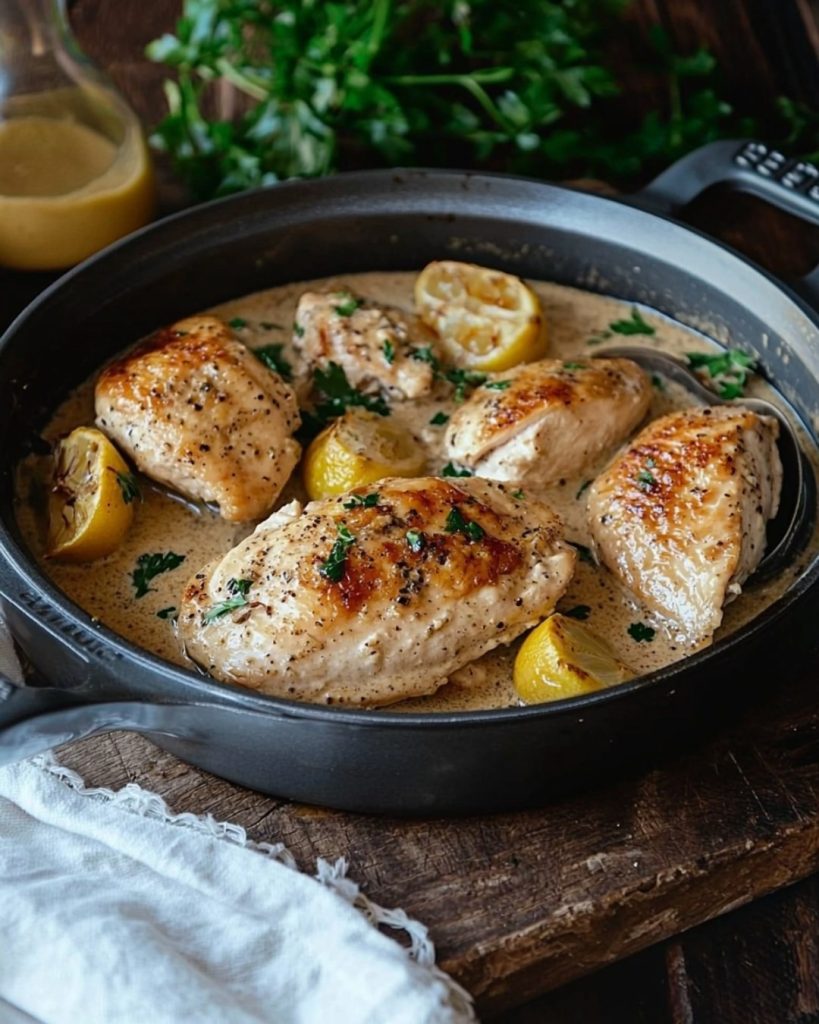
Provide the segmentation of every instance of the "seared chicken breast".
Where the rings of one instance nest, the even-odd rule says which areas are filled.
[[[651,383],[644,371],[631,360],[598,358],[569,361],[549,359],[523,365],[498,375],[476,390],[452,416],[444,439],[448,457],[472,469],[477,475],[510,482],[547,486],[583,470],[624,440],[646,415],[651,401]]]
[[[217,504],[221,515],[232,522],[257,519],[268,513],[299,459],[301,447],[291,435],[301,422],[293,390],[237,340],[224,322],[213,316],[190,317],[160,331],[109,366],[101,373],[95,389],[96,424],[118,443],[143,473],[191,498]]]
[[[397,399],[411,399],[423,396],[431,390],[435,378],[430,362],[412,357],[416,349],[434,345],[434,338],[417,317],[394,308],[382,307],[344,291],[327,293],[304,293],[299,300],[295,321],[293,343],[305,361],[309,370],[333,362],[343,368],[350,383],[366,392],[382,390]]]
[[[576,557],[573,548],[563,541],[560,521],[546,504],[516,500],[498,483],[477,479],[458,480],[388,478],[363,491],[311,503],[304,508],[294,502],[259,525],[250,537],[196,574],[184,592],[177,625],[187,654],[220,680],[278,695],[316,702],[377,705],[434,692],[451,673],[500,644],[507,643],[550,613],[570,582]]]
[[[670,414],[650,423],[590,488],[588,504],[591,529],[601,561],[642,601],[682,638],[695,643],[707,640],[722,622],[724,602],[735,597],[764,554],[766,522],[777,513],[783,471],[776,444],[779,422],[737,405],[688,409]]]

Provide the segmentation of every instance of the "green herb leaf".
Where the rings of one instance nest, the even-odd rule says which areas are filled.
[[[462,403],[466,397],[467,389],[477,387],[483,385],[487,379],[487,375],[479,372],[461,369],[451,369],[443,372],[443,379],[454,385],[453,399],[458,404]]]
[[[280,375],[284,380],[288,381],[292,380],[292,367],[282,354],[284,348],[284,344],[272,344],[258,348],[252,349],[254,355],[270,369]]]
[[[301,338],[305,335],[305,331],[304,327],[297,322],[293,322],[293,331],[296,337]]]
[[[176,568],[185,561],[185,556],[170,551],[163,553],[145,553],[138,557],[136,567],[131,574],[132,584],[135,589],[135,598],[141,598],[154,588],[149,587],[149,582],[157,576]]]
[[[582,370],[587,368],[587,364],[573,361],[563,362],[563,368],[570,371],[577,370]]]
[[[337,315],[344,317],[350,317],[362,304],[362,300],[357,298],[349,293],[339,293],[341,302],[333,307]]]
[[[477,523],[464,517],[460,510],[456,507],[452,507],[445,523],[445,530],[450,533],[454,533],[459,532],[463,534],[472,542],[480,541],[485,536],[485,532],[481,526]]]
[[[657,483],[655,476],[650,471],[650,469],[642,469],[637,473],[636,481],[640,489],[647,492],[651,491]]]
[[[381,396],[365,394],[359,391],[350,384],[343,368],[331,361],[326,368],[316,368],[314,372],[314,388],[322,400],[317,403],[313,414],[314,426],[320,429],[331,420],[344,414],[347,408],[360,407],[385,417],[390,414],[389,407]]]
[[[566,616],[577,620],[584,621],[588,619],[591,612],[591,606],[580,604],[582,605],[577,605],[563,613]]]
[[[523,490],[517,490],[512,492],[511,496],[517,500],[525,500],[525,494]]]
[[[426,538],[423,532],[416,530],[409,530],[406,534],[406,541],[411,551],[415,553],[419,553],[426,547]]]
[[[483,387],[487,389],[502,391],[507,389],[511,385],[512,381],[510,380],[502,380],[498,381],[491,381],[484,384]]]
[[[450,416],[442,411],[438,411],[429,421],[430,425],[440,426],[445,424],[450,420]]]
[[[666,391],[666,386],[663,380],[660,376],[656,374],[652,374],[651,380],[652,384],[657,390],[662,391]]]
[[[695,352],[687,353],[688,362],[692,369],[699,370],[701,374],[711,378],[712,383],[716,385],[719,396],[726,400],[743,396],[749,376],[756,370],[756,359],[738,348],[718,353],[707,353]]]
[[[254,580],[230,578],[227,582],[226,588],[231,597],[215,605],[204,613],[202,617],[202,625],[208,625],[232,611],[239,609],[248,605],[247,596]]]
[[[442,477],[464,478],[473,476],[473,472],[465,467],[456,467],[450,460],[443,468],[441,472]]]
[[[117,480],[122,496],[123,502],[127,505],[138,499],[142,500],[142,494],[136,479],[133,473],[115,471]]]
[[[344,576],[346,569],[347,555],[350,547],[354,544],[356,539],[344,523],[338,523],[337,528],[338,536],[327,559],[319,564],[319,573],[324,577],[332,582],[339,582]]]
[[[373,492],[365,495],[352,494],[349,499],[343,503],[343,508],[349,510],[359,507],[363,507],[367,508],[376,507],[379,503],[381,495],[377,492]]]
[[[389,365],[393,364],[395,356],[395,347],[393,341],[390,339],[385,339],[382,348],[385,360]]]
[[[637,642],[652,642],[656,634],[656,630],[648,626],[641,622],[635,622],[630,625],[627,632],[631,638]]]
[[[163,620],[172,619],[176,619],[177,615],[177,608],[174,606],[169,606],[156,612],[156,617],[157,617]]]
[[[247,327],[247,320],[239,316],[231,318],[228,322],[229,326],[234,329],[238,330]]]
[[[631,314],[631,318],[615,321],[609,324],[609,329],[613,332],[622,335],[653,335],[656,333],[655,328],[645,321],[637,308],[633,308]]]
[[[411,356],[414,360],[427,363],[433,367],[433,370],[438,370],[440,366],[440,362],[433,352],[431,346],[425,346],[412,349]]]
[[[578,501],[584,493],[590,486],[592,481],[588,480],[582,483],[576,493],[575,498]]]

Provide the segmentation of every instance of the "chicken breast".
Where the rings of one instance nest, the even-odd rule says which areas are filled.
[[[724,603],[740,593],[741,586],[758,564],[764,551],[766,522],[777,513],[783,472],[776,444],[779,428],[776,418],[763,416],[737,405],[688,409],[670,414],[650,423],[590,488],[588,504],[591,529],[600,559],[648,608],[666,621],[680,638],[697,644],[710,638],[722,621]]]
[[[480,388],[452,415],[444,438],[448,457],[472,469],[477,475],[519,484],[551,485],[588,467],[626,438],[647,414],[651,399],[651,382],[642,369],[631,360],[598,358],[567,361],[548,359],[517,367],[494,377]]]
[[[413,357],[414,350],[435,345],[434,338],[417,317],[394,308],[382,307],[346,292],[306,293],[301,296],[296,313],[293,343],[304,359],[309,370],[334,362],[343,368],[350,384],[368,392],[381,390],[398,399],[413,399],[428,394],[434,382],[434,371],[429,362]]]
[[[195,500],[216,503],[223,518],[233,521],[255,520],[269,512],[299,459],[301,447],[291,435],[301,422],[294,391],[235,338],[227,325],[214,316],[195,316],[161,330],[125,356],[110,364],[100,375],[95,390],[96,424],[118,443],[143,473]]]
[[[187,654],[220,680],[306,701],[374,706],[435,692],[451,673],[500,644],[509,642],[550,613],[569,583],[575,563],[575,550],[562,540],[560,521],[547,505],[534,501],[515,501],[499,483],[474,479],[452,482],[435,478],[388,478],[366,490],[301,506],[296,502],[271,517],[236,548],[195,575],[184,592],[177,626]]]

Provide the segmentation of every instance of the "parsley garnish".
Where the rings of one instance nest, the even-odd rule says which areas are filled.
[[[439,370],[440,362],[433,352],[431,346],[424,346],[413,350],[411,356],[414,360],[428,363],[435,370]]]
[[[664,381],[660,376],[656,374],[652,374],[651,380],[652,384],[657,390],[661,391],[665,391],[666,387]]]
[[[525,495],[523,490],[515,490],[511,495],[514,499],[519,500],[525,500]]]
[[[314,414],[309,419],[314,421],[311,425],[320,430],[329,420],[341,416],[349,407],[361,407],[382,416],[388,416],[390,412],[389,407],[381,396],[364,394],[351,385],[343,368],[331,361],[326,368],[316,368],[314,372],[314,387],[323,400],[316,405]],[[308,417],[303,415],[304,422],[309,422]]]
[[[457,507],[452,507],[447,517],[445,524],[445,528],[448,533],[454,533],[459,532],[465,535],[472,543],[480,540],[485,536],[485,532],[481,526],[476,522],[466,519]]]
[[[177,608],[174,606],[169,606],[156,612],[156,616],[162,620],[173,619],[177,618]]]
[[[411,551],[415,553],[420,553],[426,545],[426,538],[423,532],[416,530],[409,530],[406,534],[406,541]]]
[[[650,470],[657,467],[654,459],[650,457],[646,460],[646,468],[640,470],[637,475],[636,480],[639,488],[644,491],[649,492],[657,483],[657,479]]]
[[[581,562],[585,562],[589,564],[596,565],[596,562],[592,553],[591,549],[584,545],[576,542],[569,541],[569,544],[575,548],[578,553]]]
[[[641,622],[635,622],[630,625],[627,632],[631,638],[637,642],[650,642],[654,639],[656,632],[654,628],[648,626]]]
[[[395,356],[395,347],[393,341],[389,338],[384,340],[382,348],[385,360],[389,365],[393,364]]]
[[[578,620],[585,621],[589,616],[591,612],[590,606],[580,604],[568,610],[563,614],[566,616]]]
[[[258,348],[252,350],[255,356],[270,369],[280,375],[283,379],[288,381],[292,380],[292,368],[289,362],[283,357],[282,353],[284,348],[284,344],[271,344],[266,346]]]
[[[687,353],[688,362],[693,369],[705,371],[717,386],[719,397],[728,400],[742,396],[749,376],[753,373],[756,367],[756,359],[742,350],[734,349],[715,354],[701,353]]]
[[[297,338],[301,338],[305,335],[305,328],[296,321],[293,324],[293,331]]]
[[[582,483],[576,493],[575,498],[577,500],[579,500],[583,494],[591,485],[591,481],[587,480]]]
[[[459,369],[452,369],[443,372],[443,378],[453,385],[455,389],[453,395],[454,401],[459,404],[465,400],[467,388],[473,388],[483,385],[487,379],[487,375],[474,371]]]
[[[118,485],[121,491],[123,501],[126,505],[131,504],[134,500],[142,498],[141,492],[139,486],[133,473],[115,471]]]
[[[247,327],[247,320],[241,317],[236,316],[238,317],[234,317],[228,321],[229,326],[234,329],[241,329]]]
[[[632,308],[631,318],[615,321],[609,324],[609,329],[617,334],[626,335],[653,335],[656,333],[655,328],[646,322],[636,308]]]
[[[333,307],[335,312],[340,316],[346,317],[350,316],[362,305],[362,301],[349,293],[338,293],[339,297],[342,301]]]
[[[171,551],[164,553],[143,554],[138,557],[136,567],[131,574],[132,583],[135,589],[135,598],[141,598],[154,588],[148,586],[150,580],[161,574],[177,568],[185,559],[185,555],[180,555]]]
[[[432,425],[438,426],[446,424],[449,420],[450,416],[442,411],[438,411],[428,422]]]
[[[474,474],[470,470],[464,467],[456,467],[450,460],[443,468],[441,472],[441,477],[450,477],[461,478],[470,477]]]
[[[502,380],[498,381],[493,381],[485,383],[483,386],[487,389],[502,391],[507,389],[511,385],[512,381],[510,380]]]
[[[215,605],[202,615],[202,624],[207,625],[229,613],[248,604],[247,596],[253,581],[249,579],[241,579],[229,578],[226,587],[227,591],[234,596]]]
[[[337,528],[338,536],[327,559],[319,564],[319,573],[324,577],[332,582],[339,582],[345,574],[348,549],[354,544],[356,539],[344,523],[338,523]]]
[[[563,363],[563,368],[570,371],[577,370],[582,370],[587,368],[587,364],[579,362],[568,361]]]
[[[359,507],[369,508],[377,506],[380,500],[380,494],[377,492],[373,492],[366,495],[361,495],[355,494],[351,495],[349,499],[343,503],[343,508],[349,510]]]

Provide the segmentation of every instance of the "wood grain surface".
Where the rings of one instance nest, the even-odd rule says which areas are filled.
[[[783,670],[762,699],[711,745],[666,762],[642,777],[602,781],[594,791],[528,813],[451,821],[400,822],[305,807],[255,794],[191,768],[136,736],[116,733],[67,748],[59,756],[92,784],[118,787],[133,781],[162,794],[173,808],[240,822],[256,840],[285,841],[305,870],[319,857],[348,857],[352,876],[380,903],[401,906],[430,925],[442,965],[475,994],[482,1014],[511,1024],[627,1022],[631,1024],[804,1024],[819,1020],[819,882],[815,877],[766,899],[757,899],[819,869],[819,711],[815,657],[797,673],[783,644]],[[782,90],[817,101],[815,4],[807,0],[714,0],[710,2],[638,0],[629,15],[643,27],[660,20],[683,45],[704,41],[723,59],[734,90],[750,90],[760,105]],[[141,59],[144,43],[172,25],[180,4],[169,0],[124,4],[109,0],[76,0],[72,8],[75,29],[84,48],[109,70],[145,120],[155,120],[161,103],[160,73]],[[819,261],[819,239],[787,217],[741,197],[706,196],[688,213],[692,222],[724,238],[781,274],[794,277]],[[48,278],[0,272],[0,317],[7,320]],[[635,102],[648,110],[658,97],[635,89]]]

